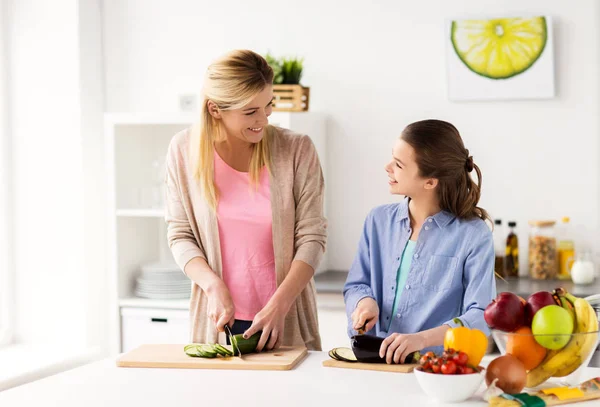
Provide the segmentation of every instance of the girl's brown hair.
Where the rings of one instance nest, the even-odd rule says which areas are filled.
[[[416,161],[421,177],[438,179],[438,184],[436,188],[441,208],[463,219],[478,218],[491,221],[489,214],[483,209],[477,206],[480,198],[482,177],[480,168],[473,162],[473,158],[465,147],[458,130],[451,124],[444,121],[431,119],[416,122],[407,126],[402,133],[401,139],[408,143],[416,151]],[[477,183],[472,179],[471,173],[474,169],[477,174]]]

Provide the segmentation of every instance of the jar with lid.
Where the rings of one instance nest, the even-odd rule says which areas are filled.
[[[529,272],[532,279],[556,279],[558,271],[556,235],[555,232],[555,221],[530,221],[529,244]]]

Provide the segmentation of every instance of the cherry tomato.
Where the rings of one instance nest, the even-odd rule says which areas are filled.
[[[447,375],[451,374],[455,374],[457,369],[456,363],[451,360],[449,361],[448,361],[441,366],[441,370],[442,374],[447,374]]]
[[[428,358],[432,359],[436,357],[435,353],[432,351],[428,351],[424,356],[428,357]]]
[[[422,368],[426,370],[427,369],[431,366],[431,359],[425,355],[420,358],[419,363]]]
[[[463,352],[460,352],[453,355],[452,359],[456,364],[460,366],[464,366],[467,364],[468,360],[468,356],[467,354]]]
[[[465,374],[471,374],[475,372],[475,371],[472,367],[466,366],[461,368],[463,369],[463,372]]]
[[[457,365],[456,370],[456,374],[464,374],[464,370],[465,368],[463,366]]]
[[[434,374],[435,373],[439,373],[441,368],[441,366],[439,358],[434,358],[431,362],[431,368]]]

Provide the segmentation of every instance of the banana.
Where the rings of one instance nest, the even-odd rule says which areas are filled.
[[[591,347],[597,343],[597,334],[589,334],[585,335],[573,335],[571,339],[566,346],[559,350],[549,351],[547,355],[540,365],[528,372],[527,377],[526,387],[535,387],[554,376],[561,377],[568,375],[578,368],[581,364],[582,360],[588,356]],[[598,329],[598,321],[595,312],[587,301],[581,298],[577,298],[566,292],[566,290],[560,288],[554,291],[560,300],[561,305],[568,310],[572,310],[574,313],[575,328],[573,333],[581,333],[596,332]]]
[[[577,354],[572,360],[555,372],[554,377],[564,377],[572,373],[580,367],[596,346],[598,342],[598,320],[595,311],[585,299],[572,297],[572,295],[567,293],[564,298],[569,297],[569,300],[579,304],[579,306],[587,309],[588,320],[584,322],[585,328],[580,329],[587,329],[584,335],[577,335],[583,337],[583,342]]]
[[[574,322],[575,325],[577,318],[576,317],[573,304],[567,299],[565,295],[559,295],[555,294],[555,299],[557,299],[561,307],[568,311]]]
[[[545,364],[559,353],[559,350],[549,350],[546,356],[542,362],[536,367],[528,372],[526,378],[526,383],[525,387],[530,388],[536,387],[552,377],[555,372],[550,371],[544,368]]]

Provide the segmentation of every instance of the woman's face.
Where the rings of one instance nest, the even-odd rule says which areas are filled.
[[[235,138],[250,143],[257,143],[263,138],[265,125],[266,127],[268,123],[268,117],[272,114],[273,86],[267,86],[247,105],[240,109],[220,111],[220,117],[221,123],[226,133],[228,138]]]
[[[398,139],[395,144],[392,150],[392,159],[386,164],[385,169],[388,175],[388,182],[391,194],[395,194],[413,197],[423,190],[426,180],[420,176],[416,161],[416,154],[414,149],[402,139]]]

